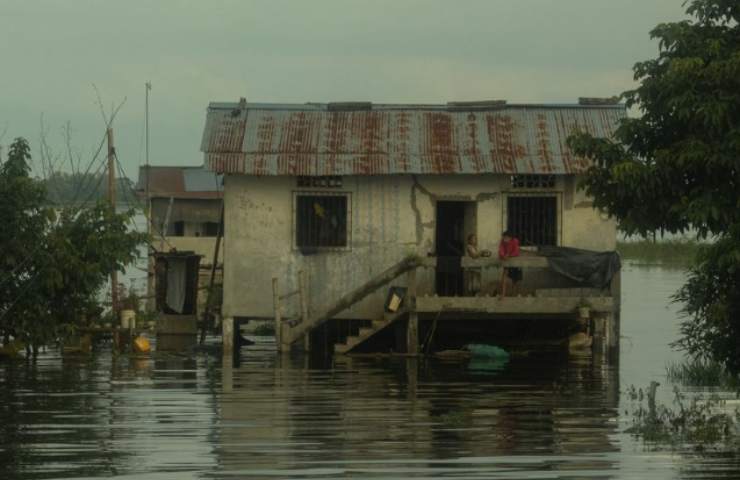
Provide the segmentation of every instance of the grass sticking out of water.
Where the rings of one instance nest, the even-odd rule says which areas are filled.
[[[701,243],[693,240],[667,240],[655,242],[647,240],[619,242],[617,242],[617,250],[624,259],[631,260],[635,260],[648,263],[657,263],[679,265],[683,266],[688,265],[693,261],[701,247]]]
[[[640,438],[651,447],[667,446],[673,449],[681,449],[690,448],[697,451],[716,451],[735,452],[740,446],[740,413],[736,410],[733,415],[727,412],[725,402],[716,395],[712,395],[707,398],[700,396],[693,396],[690,400],[675,387],[673,406],[668,406],[656,403],[656,390],[659,384],[652,381],[650,386],[645,392],[632,386],[627,391],[628,398],[633,402],[632,426],[625,431]],[[647,401],[647,407],[643,406],[643,401]]]
[[[692,359],[679,363],[671,363],[666,368],[667,378],[671,383],[695,387],[721,387],[725,389],[737,389],[740,385],[740,379],[727,372],[725,368],[720,364],[706,360],[696,359]]]

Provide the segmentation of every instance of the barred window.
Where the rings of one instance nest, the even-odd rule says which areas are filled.
[[[511,176],[511,186],[514,188],[555,188],[555,175],[528,175],[515,175]]]
[[[296,245],[299,249],[348,247],[348,195],[331,195],[327,194],[319,195],[299,192],[296,196]]]
[[[536,246],[544,245],[553,246],[557,245],[557,198],[553,196],[509,196],[507,203],[507,230],[511,231],[520,241],[522,246]]]
[[[299,176],[297,179],[297,186],[300,188],[342,188],[342,176]]]

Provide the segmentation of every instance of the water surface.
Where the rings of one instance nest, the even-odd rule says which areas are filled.
[[[238,367],[206,353],[195,356],[158,355],[147,359],[114,358],[106,349],[89,358],[61,358],[52,351],[42,355],[36,363],[0,363],[0,479],[81,478],[225,479],[238,478],[446,478],[467,479],[568,478],[740,478],[740,460],[727,454],[707,455],[651,449],[623,432],[629,424],[629,402],[620,392],[630,385],[645,386],[652,380],[661,381],[661,398],[670,399],[664,368],[667,362],[681,357],[667,345],[677,336],[676,308],[668,299],[685,278],[682,271],[626,264],[623,273],[622,351],[619,365],[610,365],[586,355],[514,358],[507,364],[492,362],[450,362],[398,359],[335,359],[277,356],[270,338],[257,338],[258,344],[245,350]]]

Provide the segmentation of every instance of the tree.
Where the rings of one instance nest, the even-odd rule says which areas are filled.
[[[595,206],[616,218],[627,233],[678,232],[695,231],[700,238],[716,238],[697,259],[687,283],[675,297],[684,302],[683,336],[678,345],[693,355],[707,357],[721,362],[734,372],[740,371],[740,3],[735,0],[693,0],[687,6],[688,20],[657,25],[650,36],[659,41],[659,57],[635,64],[634,75],[639,87],[622,94],[627,106],[639,109],[641,116],[624,120],[611,140],[593,138],[586,134],[576,134],[568,140],[575,153],[594,160],[581,186],[593,197]]]
[[[45,250],[40,243],[44,241],[45,231],[53,213],[50,209],[44,207],[45,193],[42,183],[30,177],[30,147],[24,138],[16,138],[10,147],[7,159],[0,167],[0,226],[0,250],[2,254],[0,258],[0,331],[6,344],[10,336],[18,337],[23,322],[14,313],[24,308],[24,294],[30,280],[35,277],[37,264],[32,257]]]
[[[49,202],[42,182],[29,176],[30,149],[25,139],[17,139],[11,147],[8,159],[0,169],[0,221],[4,227],[0,231],[0,250],[4,254],[0,261],[0,329],[6,342],[10,336],[21,339],[36,351],[39,346],[51,343],[64,334],[91,321],[102,311],[98,295],[112,272],[120,270],[136,259],[139,245],[146,240],[146,235],[128,229],[133,211],[117,214],[109,205],[99,202],[90,208],[66,206],[56,211],[44,206]]]

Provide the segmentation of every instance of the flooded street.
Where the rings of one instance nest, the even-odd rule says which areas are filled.
[[[90,358],[62,359],[55,353],[44,354],[36,364],[0,362],[0,479],[89,478],[219,479],[224,478],[646,478],[737,478],[740,474],[740,459],[722,455],[697,455],[664,450],[652,451],[623,431],[630,425],[629,402],[621,392],[631,385],[644,388],[652,379],[662,383],[660,397],[670,401],[670,386],[665,378],[666,363],[682,358],[667,345],[678,336],[676,308],[668,299],[684,280],[683,271],[626,264],[623,273],[623,300],[621,358],[619,366],[606,366],[588,357],[512,358],[508,365],[393,359],[335,359],[333,363],[306,357],[277,357],[271,338],[256,338],[258,344],[243,350],[240,366],[221,365],[221,359],[203,354],[196,357],[157,356],[153,359],[113,358],[106,350]]]

